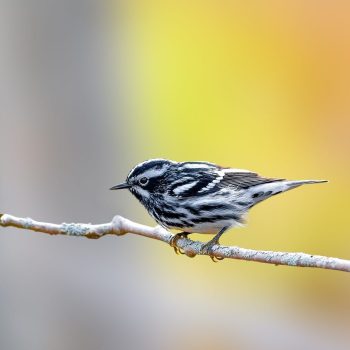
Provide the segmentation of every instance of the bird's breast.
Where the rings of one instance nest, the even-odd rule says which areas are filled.
[[[158,197],[151,200],[147,208],[151,216],[161,225],[169,229],[174,229],[194,233],[200,233],[215,234],[224,227],[234,227],[242,224],[242,217],[244,213],[238,210],[233,204],[212,198],[204,200],[190,199],[192,198],[181,199]]]

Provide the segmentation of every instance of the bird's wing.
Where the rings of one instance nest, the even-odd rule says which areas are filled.
[[[270,178],[266,178],[262,177],[256,173],[242,170],[238,169],[224,169],[219,172],[222,178],[218,181],[217,186],[222,188],[229,187],[237,187],[242,189],[246,189],[250,187],[262,184],[278,181],[284,180],[285,179]]]

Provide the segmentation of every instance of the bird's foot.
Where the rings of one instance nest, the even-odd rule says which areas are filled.
[[[215,240],[212,240],[202,246],[200,253],[203,254],[209,255],[209,256],[214,263],[215,261],[215,263],[224,259],[223,257],[219,257],[214,255],[213,251],[213,247],[216,245],[219,245],[219,241]]]
[[[174,234],[172,238],[170,240],[169,244],[174,250],[176,254],[180,254],[182,255],[186,254],[182,249],[177,246],[177,241],[182,238],[188,238],[189,233],[183,232],[179,232],[181,233]]]

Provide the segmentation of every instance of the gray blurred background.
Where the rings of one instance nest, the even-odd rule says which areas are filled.
[[[348,319],[346,311],[328,314],[311,305],[305,313],[305,303],[298,303],[297,287],[286,297],[279,269],[273,270],[275,284],[266,286],[264,272],[272,273],[271,267],[260,267],[260,274],[250,274],[249,270],[257,265],[224,262],[220,265],[177,257],[161,243],[130,235],[91,240],[49,236],[7,228],[0,231],[0,350],[97,349],[282,349],[349,349]],[[124,86],[127,82],[122,63],[114,64],[120,58],[113,48],[122,46],[123,37],[114,32],[112,38],[105,20],[109,4],[103,1],[81,0],[0,0],[0,113],[1,131],[0,212],[52,222],[107,222],[117,213],[140,222],[154,225],[144,211],[128,193],[112,193],[107,189],[124,178],[131,166],[142,160],[131,137],[137,128],[137,122],[129,123],[130,113],[124,103]],[[293,269],[291,281],[298,280],[298,271]],[[343,289],[349,291],[349,283],[344,279]],[[329,298],[331,303],[337,299],[336,293]],[[264,293],[269,294],[268,302],[264,303]],[[118,15],[123,22],[122,5]],[[239,266],[240,278],[235,279]]]
[[[107,71],[103,69],[107,64],[108,48],[105,42],[106,33],[102,20],[104,7],[97,1],[11,1],[1,0],[0,21],[0,101],[2,162],[0,176],[1,211],[56,222],[66,221],[99,222],[109,221],[116,212],[128,212],[128,204],[114,198],[107,189],[117,180],[117,167],[128,169],[123,154],[128,125],[123,122],[122,108],[111,111],[109,98],[116,98],[118,94],[107,89]],[[59,237],[55,238],[9,229],[1,232],[0,255],[0,349],[109,349],[120,343],[120,348],[142,345],[144,332],[140,327],[140,337],[130,338],[129,328],[148,319],[146,307],[137,309],[143,302],[136,293],[138,288],[147,276],[134,259],[129,259],[128,248],[138,249],[140,241],[107,239],[94,242],[86,240],[66,240]],[[116,117],[121,133],[114,129]]]

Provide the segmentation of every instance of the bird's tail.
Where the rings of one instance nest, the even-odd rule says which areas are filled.
[[[313,184],[329,182],[326,180],[294,180],[296,181],[290,180],[280,180],[272,182],[254,186],[249,188],[250,195],[254,202],[254,205],[270,197],[278,194],[298,187],[305,184]]]
[[[327,180],[289,180],[285,180],[281,181],[281,183],[288,188],[286,190],[295,188],[305,184],[310,184],[325,183],[329,181]]]

